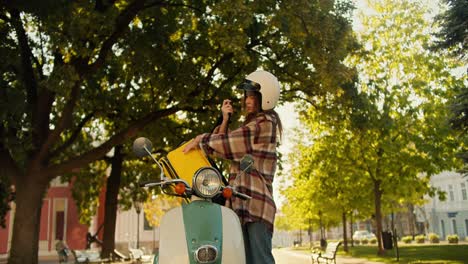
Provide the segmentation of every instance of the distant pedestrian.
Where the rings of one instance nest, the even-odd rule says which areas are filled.
[[[60,239],[56,242],[55,247],[59,257],[59,263],[66,263],[68,260],[69,250],[67,246],[63,240],[61,239]]]

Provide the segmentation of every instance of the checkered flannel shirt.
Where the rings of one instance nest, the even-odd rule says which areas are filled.
[[[277,121],[274,115],[260,113],[253,120],[237,129],[225,134],[203,134],[202,143],[207,151],[221,158],[231,160],[229,179],[229,184],[235,187],[237,191],[248,195],[253,198],[249,200],[243,200],[239,198],[233,197],[226,201],[226,205],[234,210],[239,217],[242,224],[261,221],[272,231],[276,212],[276,207],[273,197],[273,190],[272,185],[276,169],[277,159],[276,149],[277,141]],[[253,167],[247,174],[240,171],[240,160],[247,154],[252,155],[254,162]]]

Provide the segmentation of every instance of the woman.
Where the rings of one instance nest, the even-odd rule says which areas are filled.
[[[223,121],[219,127],[212,133],[203,134],[196,137],[184,148],[184,153],[198,147],[200,143],[211,154],[231,161],[229,180],[229,184],[236,187],[239,192],[249,195],[253,198],[246,201],[234,197],[226,201],[226,206],[231,207],[239,217],[243,228],[244,239],[247,263],[275,263],[272,253],[272,243],[273,225],[276,212],[276,207],[274,202],[272,185],[276,169],[277,159],[276,151],[278,131],[280,136],[282,128],[280,119],[277,113],[273,110],[279,98],[280,88],[277,78],[269,72],[263,71],[255,71],[247,76],[245,80],[237,87],[244,91],[243,107],[246,113],[245,120],[240,128],[232,131],[227,131],[229,117],[233,110],[230,100],[224,100],[222,106]],[[248,171],[242,172],[240,168],[242,158],[247,154],[251,155],[254,161],[253,166]]]

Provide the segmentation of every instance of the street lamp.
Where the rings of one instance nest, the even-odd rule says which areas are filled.
[[[137,201],[134,201],[134,205],[137,215],[137,237],[136,248],[139,248],[139,232],[140,228],[139,227],[140,217],[139,217],[142,207],[142,206],[141,202]]]

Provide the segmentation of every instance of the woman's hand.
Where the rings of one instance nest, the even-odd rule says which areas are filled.
[[[223,121],[227,122],[229,119],[231,114],[233,113],[233,109],[231,100],[227,99],[225,99],[222,104],[221,110],[222,112],[223,117]]]
[[[199,144],[201,140],[202,135],[199,135],[196,137],[184,147],[183,152],[184,153],[186,153],[193,149],[195,149],[199,147]]]

